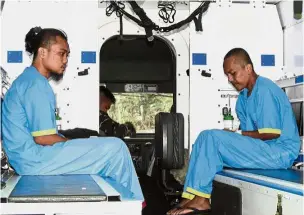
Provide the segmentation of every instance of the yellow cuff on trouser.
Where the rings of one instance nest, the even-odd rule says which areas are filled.
[[[183,192],[182,194],[182,198],[185,198],[191,200],[196,196],[192,194],[187,192]]]
[[[211,196],[212,195],[201,192],[189,187],[187,187],[186,190],[190,195],[194,195],[199,196],[204,198],[208,198],[208,200]]]

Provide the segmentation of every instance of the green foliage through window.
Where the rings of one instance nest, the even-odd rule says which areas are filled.
[[[115,93],[116,103],[117,104],[113,105],[109,111],[109,116],[116,121],[120,123],[132,122],[136,129],[137,133],[154,133],[155,129],[155,115],[160,112],[170,112],[171,107],[173,104],[173,94],[149,93]]]

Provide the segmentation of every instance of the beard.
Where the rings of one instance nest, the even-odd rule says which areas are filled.
[[[64,73],[60,74],[53,72],[51,72],[50,75],[50,79],[55,81],[58,82],[61,80],[62,80]]]

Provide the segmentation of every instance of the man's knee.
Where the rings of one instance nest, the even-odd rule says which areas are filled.
[[[224,131],[219,129],[211,129],[207,130],[201,131],[199,135],[198,134],[197,142],[196,140],[194,144],[203,144],[209,137],[213,137],[218,136],[216,137],[221,137]],[[209,141],[208,144],[211,144]]]
[[[215,131],[215,129],[207,129],[209,130],[204,130],[200,132],[198,136],[199,138],[203,138],[209,135],[212,135]]]
[[[114,144],[112,144],[110,149],[108,150],[112,151],[112,152],[114,156],[118,156],[122,159],[127,158],[125,157],[130,157],[131,159],[131,155],[129,149],[124,141],[119,138],[113,137],[113,140],[112,140]]]
[[[206,136],[208,135],[220,137],[218,136],[225,136],[225,134],[229,134],[228,131],[223,130],[219,129],[208,129],[210,130],[205,130],[200,133],[201,136]]]
[[[196,140],[193,144],[193,146],[196,145],[200,145],[204,143],[204,141],[209,134],[210,136],[210,131],[212,130],[204,130],[200,132]]]
[[[120,138],[112,137],[108,137],[104,138],[100,138],[100,142],[103,142],[100,145],[101,150],[105,150],[109,152],[113,152],[120,153],[118,152],[126,150],[126,145]]]

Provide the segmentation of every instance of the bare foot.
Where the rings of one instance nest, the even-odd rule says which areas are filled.
[[[191,200],[188,199],[183,199],[179,204],[165,214],[170,215],[174,214],[175,211],[179,210]]]
[[[196,196],[193,200],[189,201],[181,208],[183,209],[179,209],[175,211],[174,212],[172,215],[179,215],[186,214],[190,212],[194,212],[192,211],[194,210],[189,208],[194,208],[200,210],[207,210],[211,208],[210,204],[209,199],[204,198],[202,197]]]

